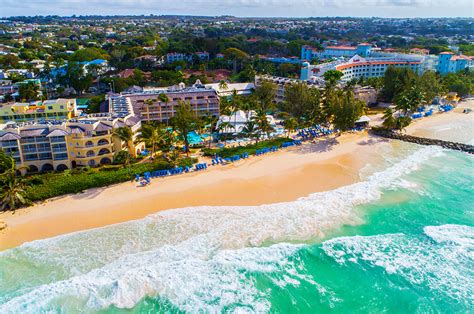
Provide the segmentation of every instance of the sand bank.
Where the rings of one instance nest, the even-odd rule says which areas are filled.
[[[387,140],[370,137],[365,133],[358,133],[322,140],[259,157],[254,157],[229,165],[211,167],[206,171],[153,180],[149,187],[137,187],[136,183],[124,183],[105,188],[91,189],[79,194],[65,196],[10,213],[1,213],[0,218],[9,226],[0,233],[0,249],[10,248],[32,240],[50,237],[61,234],[142,218],[149,214],[162,210],[191,206],[206,205],[256,205],[287,201],[291,201],[315,192],[329,190],[358,181],[360,169],[371,159],[377,158],[373,155],[374,146],[383,144],[388,145]]]

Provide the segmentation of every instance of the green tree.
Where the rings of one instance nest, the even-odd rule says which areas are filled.
[[[289,138],[290,134],[298,127],[298,123],[296,119],[294,117],[290,117],[284,120],[284,126],[287,131],[287,138]]]
[[[355,123],[360,117],[364,113],[365,103],[362,101],[354,99],[354,93],[351,91],[338,91],[337,93],[338,97],[337,101],[332,102],[331,112],[332,114],[332,123],[334,127],[338,129],[342,132],[347,130],[353,127]]]
[[[13,157],[9,156],[2,150],[0,150],[0,198],[1,210],[14,210],[20,205],[26,205],[30,203],[26,196],[25,190],[27,185],[24,179],[19,175],[17,170],[16,163]]]
[[[87,61],[91,61],[97,59],[103,59],[108,60],[110,59],[110,55],[108,55],[104,50],[97,48],[93,47],[91,48],[86,48],[80,49],[74,52],[70,57],[70,61],[80,62]]]
[[[267,110],[273,106],[278,86],[274,83],[269,81],[264,81],[258,86],[257,86],[255,90],[253,95],[257,101],[259,105],[260,108],[266,111]]]
[[[299,119],[308,118],[308,116],[312,116],[316,117],[319,113],[320,105],[320,94],[318,89],[310,87],[306,84],[300,82],[288,85],[285,89],[284,101],[282,105],[283,110],[290,113],[295,117]]]
[[[400,131],[403,131],[411,122],[412,121],[410,117],[406,116],[400,116],[396,119],[396,123],[395,128]]]
[[[444,89],[450,92],[456,92],[460,96],[464,96],[473,93],[474,89],[474,71],[464,72],[462,71],[457,73],[449,73],[442,78],[442,82]]]
[[[396,120],[393,115],[394,114],[392,109],[388,108],[384,111],[383,119],[383,123],[382,124],[385,128],[392,129],[396,127]]]
[[[151,122],[142,125],[141,130],[136,140],[143,140],[146,146],[151,148],[151,159],[153,159],[155,155],[157,147],[165,151],[167,151],[171,148],[165,146],[169,142],[167,137],[169,136],[168,132],[165,127],[161,124],[155,122]]]
[[[236,73],[238,72],[238,68],[239,63],[241,65],[243,61],[249,59],[249,55],[243,51],[237,48],[229,48],[224,51],[224,54],[225,58],[233,62],[233,72]]]
[[[228,85],[225,80],[221,80],[219,83],[219,89],[223,90],[227,90],[228,89]]]
[[[195,124],[197,118],[192,110],[189,102],[178,101],[178,106],[176,110],[176,115],[171,118],[171,123],[175,131],[179,133],[183,140],[185,144],[185,150],[188,157],[189,157],[189,145],[188,134],[192,131]]]
[[[126,165],[130,175],[131,173],[131,151],[133,151],[133,131],[128,127],[120,127],[116,129],[115,129],[113,133],[113,135],[120,139],[121,141],[126,143],[127,149],[128,154],[124,155],[125,159],[125,165]]]
[[[327,85],[331,86],[335,86],[340,79],[342,78],[343,74],[341,71],[335,70],[327,70],[323,75],[324,78]]]
[[[381,93],[385,101],[392,102],[395,97],[399,95],[402,91],[409,88],[416,82],[417,76],[415,72],[408,67],[398,68],[393,66],[389,66],[386,71],[383,78],[383,87]]]
[[[26,82],[28,83],[24,83],[20,84],[19,89],[19,96],[22,101],[31,101],[36,100],[38,99],[38,95],[39,89],[38,85],[33,82]]]
[[[440,77],[435,72],[431,71],[426,71],[420,76],[419,81],[420,87],[425,97],[426,101],[430,102],[437,96],[441,95],[444,91],[444,87],[441,83]]]
[[[260,136],[260,133],[257,125],[253,118],[247,121],[242,129],[241,134],[246,137],[251,139],[255,139],[255,140],[257,144]]]
[[[255,122],[260,133],[263,133],[267,135],[267,137],[270,137],[271,132],[275,130],[274,129],[269,122],[265,111],[261,109],[260,109],[256,111],[256,115],[253,118]]]

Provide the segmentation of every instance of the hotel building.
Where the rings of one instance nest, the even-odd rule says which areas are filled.
[[[411,68],[414,72],[419,73],[421,72],[421,59],[415,57],[383,58],[363,58],[357,55],[346,61],[342,60],[316,65],[311,65],[307,62],[303,63],[300,78],[302,80],[312,80],[323,77],[324,73],[330,70],[337,70],[342,72],[343,74],[341,81],[345,82],[362,77],[368,78],[373,77],[382,77],[389,66],[400,67],[406,67]]]
[[[136,136],[137,132],[141,125],[140,120],[133,116],[118,117],[107,114],[98,114],[65,121],[49,121],[41,124],[32,122],[26,123],[8,123],[0,126],[0,148],[15,159],[18,167],[26,168],[26,172],[32,173],[56,170],[60,171],[73,168],[87,166],[93,167],[111,163],[116,152],[126,149],[134,156],[138,154],[145,148],[143,143],[136,144],[123,142],[113,134],[114,130],[123,126],[130,127]]]
[[[358,55],[364,57],[369,57],[372,52],[372,46],[367,43],[362,43],[356,46],[328,46],[322,51],[320,51],[315,48],[306,45],[302,47],[301,54],[301,59],[304,60],[311,61],[315,59],[320,59],[320,60],[343,57],[348,58]]]
[[[176,110],[180,101],[189,102],[192,110],[199,116],[211,115],[215,117],[219,117],[220,107],[220,101],[216,89],[208,88],[198,82],[191,87],[186,88],[182,82],[178,87],[150,89],[146,89],[141,92],[127,94],[123,93],[118,96],[109,98],[109,112],[123,115],[132,114],[137,116],[143,121],[156,121],[166,123],[176,114]],[[162,101],[161,94],[166,95],[167,101]]]
[[[23,122],[29,121],[50,120],[60,120],[74,118],[77,114],[77,107],[75,99],[58,99],[54,100],[37,101],[29,103],[10,103],[0,104],[0,123],[4,123],[8,121]]]
[[[442,52],[439,56],[437,68],[438,72],[442,75],[445,75],[449,73],[453,73],[458,72],[465,69],[471,69],[474,65],[474,57],[470,56],[460,55],[456,55],[451,52]]]

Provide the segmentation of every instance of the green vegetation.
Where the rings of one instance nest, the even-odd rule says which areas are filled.
[[[192,110],[189,102],[184,102],[180,101],[175,116],[171,118],[171,123],[175,131],[179,133],[180,136],[183,140],[185,144],[185,150],[188,157],[189,155],[189,145],[188,134],[194,129],[192,128],[196,126],[197,120],[196,114]]]
[[[0,210],[14,210],[20,206],[29,204],[30,200],[26,197],[27,193],[25,190],[27,185],[23,177],[18,174],[15,161],[12,157],[7,155],[3,150],[0,150]]]
[[[381,92],[383,100],[395,103],[395,111],[386,111],[384,117],[385,121],[383,125],[388,128],[392,128],[402,130],[411,123],[409,115],[417,110],[421,106],[431,103],[436,96],[440,96],[449,92],[455,92],[460,96],[464,96],[472,93],[474,84],[474,73],[462,71],[457,73],[450,73],[443,77],[431,71],[424,72],[421,76],[416,74],[410,68],[401,68],[389,67],[387,70],[383,79],[384,84]],[[396,115],[396,118],[390,115]]]
[[[289,140],[286,138],[277,138],[273,139],[267,140],[245,146],[230,147],[226,147],[218,149],[214,149],[204,148],[203,150],[204,156],[208,156],[212,157],[216,155],[221,156],[219,157],[225,158],[230,157],[236,155],[240,155],[244,153],[248,153],[250,155],[254,155],[257,149],[270,148],[274,146],[281,146],[281,144]]]
[[[50,173],[40,174],[28,177],[25,181],[30,184],[26,189],[24,195],[29,201],[39,201],[58,196],[71,193],[78,193],[87,189],[107,186],[113,184],[129,181],[133,179],[128,169],[121,166],[116,166],[112,165],[99,168],[88,168],[72,170],[68,170],[62,173]],[[130,170],[132,174],[138,173],[142,174],[147,171],[162,170],[173,168],[173,165],[164,160],[158,160],[151,163],[142,163],[131,165]],[[189,158],[186,158],[179,161],[179,166],[190,166],[196,161]]]

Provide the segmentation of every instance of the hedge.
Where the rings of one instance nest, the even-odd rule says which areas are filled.
[[[133,175],[137,173],[141,174],[147,171],[160,170],[174,168],[166,161],[160,160],[152,163],[148,162],[132,165],[131,168],[132,177],[131,177],[127,168],[114,166],[113,165],[100,168],[95,168],[80,170],[74,170],[61,173],[55,173],[37,174],[27,179],[29,184],[26,190],[27,198],[31,201],[39,201],[54,197],[72,193],[78,193],[91,188],[102,187],[131,180]],[[195,159],[189,158],[185,158],[180,161],[179,166],[191,166],[195,161]]]
[[[292,139],[280,137],[278,138],[262,141],[256,144],[252,144],[245,146],[239,146],[226,148],[226,147],[218,149],[213,149],[207,148],[203,149],[204,156],[208,156],[212,157],[215,155],[225,158],[230,157],[236,155],[240,155],[244,153],[248,153],[250,155],[255,155],[256,150],[264,148],[270,148],[274,146],[280,147],[284,142],[292,141]]]

